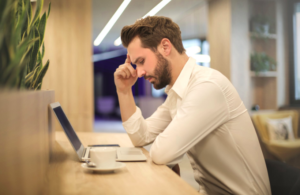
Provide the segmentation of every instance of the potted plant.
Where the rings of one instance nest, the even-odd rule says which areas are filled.
[[[40,90],[42,85],[42,80],[49,66],[49,60],[43,64],[43,59],[45,52],[45,47],[43,43],[47,20],[50,12],[50,3],[47,12],[40,16],[43,6],[43,0],[37,0],[35,3],[35,13],[32,13],[32,9],[30,0],[0,0],[0,125],[0,143],[4,146],[5,150],[0,151],[0,156],[6,160],[1,163],[0,171],[3,178],[9,178],[7,182],[2,180],[0,184],[0,194],[40,194],[43,187],[45,174],[48,166],[54,141],[52,115],[48,108],[49,104],[55,101],[54,92],[49,90],[45,91]]]
[[[45,12],[40,18],[40,14],[43,6],[43,0],[37,0],[36,5],[36,10],[33,16],[31,4],[29,0],[1,0],[0,5],[0,84],[0,88],[19,89],[31,89],[36,90],[41,89],[43,77],[46,73],[49,66],[49,60],[43,65],[43,59],[45,51],[44,40],[47,18],[49,17],[51,4],[49,4],[48,13]]]
[[[260,53],[254,52],[256,53],[251,54],[251,70],[255,71],[256,74],[260,73],[258,72],[271,71],[275,71],[276,69],[276,64],[275,60],[264,53]]]
[[[262,15],[256,15],[251,18],[251,31],[255,34],[259,36],[267,35],[271,33],[274,33],[274,21],[270,18],[266,16]]]

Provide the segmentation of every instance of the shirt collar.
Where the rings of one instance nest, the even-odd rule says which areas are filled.
[[[188,61],[187,61],[175,82],[172,88],[168,85],[165,90],[166,93],[168,94],[170,90],[173,90],[181,99],[183,96],[183,94],[185,90],[186,89],[192,72],[193,68],[196,63],[196,60],[192,58],[189,58]]]

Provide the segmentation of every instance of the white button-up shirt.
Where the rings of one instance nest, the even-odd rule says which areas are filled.
[[[262,153],[256,133],[248,113],[236,90],[227,78],[217,71],[209,68],[198,66],[193,58],[189,58],[172,88],[167,85],[166,92],[168,96],[165,102],[153,113],[151,117],[144,119],[138,106],[136,111],[123,125],[131,140],[135,146],[143,146],[153,142],[150,152],[150,155],[153,161],[158,164],[172,164],[177,163],[186,152],[194,171],[195,180],[198,182],[203,193],[212,194],[230,194],[249,195],[253,194],[266,195],[270,195],[271,193],[268,175],[265,162]]]

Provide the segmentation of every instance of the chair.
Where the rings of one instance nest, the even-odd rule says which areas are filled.
[[[278,111],[271,113],[266,113],[256,114],[252,115],[252,119],[255,126],[261,139],[261,140],[266,147],[269,152],[282,161],[287,161],[294,157],[295,157],[300,154],[300,140],[298,137],[298,112],[296,111],[291,110],[289,111]],[[291,141],[292,140],[286,141],[279,140],[274,141],[274,140],[270,141],[270,140],[267,127],[267,120],[270,119],[277,119],[289,117],[290,116],[292,117],[292,121],[293,129],[295,140]]]
[[[284,163],[277,161],[266,159],[266,165],[268,172],[270,183],[272,194],[273,195],[299,195],[300,193],[300,169],[295,168]]]

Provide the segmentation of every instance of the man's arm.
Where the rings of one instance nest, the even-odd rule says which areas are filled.
[[[129,55],[127,55],[127,58],[124,64],[120,65],[114,74],[114,78],[118,96],[120,107],[121,115],[124,127],[132,141],[135,146],[141,146],[146,145],[153,142],[153,141],[157,136],[160,133],[167,127],[172,119],[171,118],[168,108],[164,104],[159,107],[156,112],[153,113],[151,117],[150,117],[145,120],[142,115],[140,109],[136,107],[134,99],[131,88],[134,84],[138,78],[136,70],[132,67],[131,62]]]
[[[132,67],[129,55],[127,55],[127,59],[126,59],[124,64],[119,66],[119,68],[115,71],[114,75],[114,79],[117,91],[120,106],[121,116],[123,122],[127,121],[135,112],[136,111],[136,107],[133,96],[131,88],[134,85],[138,78],[136,70]]]
[[[129,55],[127,55],[127,58],[124,64],[120,65],[114,74],[114,78],[118,96],[120,107],[121,115],[124,127],[132,141],[135,146],[141,146],[146,145],[153,142],[153,141],[157,136],[160,133],[168,126],[171,120],[170,114],[167,108],[164,104],[160,106],[157,110],[152,116],[145,120],[142,115],[140,109],[136,107],[134,99],[131,88],[134,84],[138,78],[136,70],[132,67],[131,62]]]
[[[131,89],[130,91],[123,93],[125,92],[119,92],[117,91],[120,108],[122,121],[123,122],[127,121],[130,117],[131,116],[135,113],[136,109],[136,107],[133,95]]]

